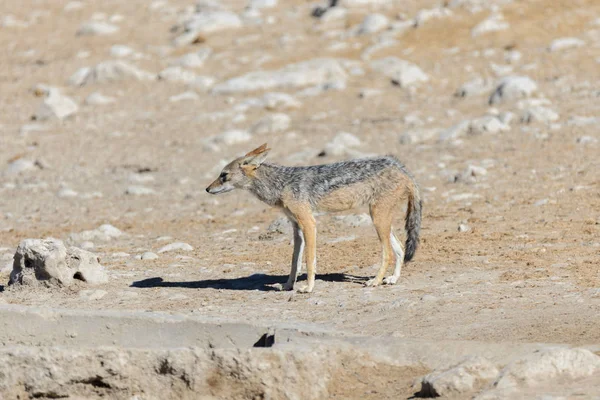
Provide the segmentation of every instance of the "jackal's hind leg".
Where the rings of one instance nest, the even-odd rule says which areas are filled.
[[[404,252],[403,247],[401,243],[395,235],[392,227],[392,231],[390,233],[390,239],[395,258],[395,266],[394,273],[388,277],[384,278],[383,283],[390,285],[396,284],[400,276],[403,263],[404,256]]]
[[[370,210],[372,220],[382,245],[382,263],[376,277],[366,282],[365,286],[377,286],[381,284],[386,271],[391,262],[394,251],[391,242],[391,206],[385,201],[381,201],[383,202],[371,205]]]

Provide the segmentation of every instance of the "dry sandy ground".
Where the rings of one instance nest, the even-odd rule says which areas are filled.
[[[52,237],[66,240],[69,235],[110,223],[124,233],[112,241],[94,241],[93,251],[99,254],[111,280],[92,299],[84,282],[68,288],[15,289],[5,286],[0,303],[66,308],[164,311],[264,324],[291,323],[354,335],[497,342],[536,342],[592,345],[600,343],[600,22],[600,3],[590,0],[496,2],[510,29],[472,37],[471,29],[492,14],[491,5],[475,12],[462,5],[451,9],[451,15],[429,20],[395,37],[396,43],[373,53],[371,60],[393,55],[417,64],[430,80],[414,87],[397,87],[360,57],[378,35],[342,36],[371,11],[351,7],[344,22],[326,26],[309,15],[314,3],[295,0],[262,11],[262,23],[245,22],[242,28],[206,35],[204,43],[176,48],[170,44],[176,33],[171,30],[190,2],[119,1],[81,2],[82,7],[65,12],[66,1],[3,1],[0,7],[0,17],[12,15],[27,27],[0,27],[0,166],[0,239],[1,281],[7,283],[14,250],[22,239]],[[245,193],[235,192],[215,197],[203,191],[225,162],[267,141],[272,149],[271,162],[299,165],[331,162],[351,157],[354,153],[318,155],[339,131],[353,133],[362,143],[353,149],[360,154],[394,154],[406,164],[422,187],[424,200],[422,243],[413,262],[407,264],[397,285],[365,289],[362,283],[376,272],[381,252],[371,224],[353,227],[331,215],[318,215],[318,276],[315,291],[311,295],[274,291],[272,285],[286,280],[292,253],[291,235],[266,231],[279,214]],[[171,60],[207,45],[213,53],[195,72],[220,82],[253,70],[275,70],[291,63],[323,57],[355,60],[364,74],[349,74],[346,86],[309,96],[300,89],[282,90],[294,96],[302,106],[279,111],[292,118],[289,127],[277,133],[253,133],[249,141],[207,149],[205,139],[231,129],[247,129],[272,112],[261,107],[235,108],[245,100],[266,92],[217,94],[197,89],[197,99],[172,103],[169,98],[191,89],[178,82],[128,80],[74,87],[66,82],[77,69],[111,59],[110,49],[115,44],[128,45],[137,53],[125,60],[155,74],[169,66]],[[503,75],[527,75],[539,85],[531,99],[547,99],[543,106],[559,114],[554,121],[520,121],[530,104],[518,105],[519,99],[488,106],[488,98]],[[78,103],[78,113],[64,120],[30,121],[41,101],[30,89],[37,84],[55,86]],[[516,114],[508,130],[440,141],[437,134],[463,121],[506,111]],[[439,6],[437,1],[405,1],[377,9],[391,19],[413,18],[418,11]],[[118,22],[119,32],[104,36],[77,36],[78,27],[99,13]],[[134,257],[173,242],[189,243],[193,251],[160,253],[157,260],[139,260]],[[481,93],[457,98],[455,90],[479,76],[493,84]],[[7,169],[15,159],[37,160],[43,167],[11,175]],[[579,37],[584,45],[559,51],[548,51],[553,39]],[[83,101],[94,91],[117,98],[111,105],[86,105]],[[125,194],[130,186],[143,186],[155,192],[145,195]],[[223,1],[230,10],[242,13],[246,2]],[[463,175],[468,166],[484,167],[486,174]],[[78,193],[70,198],[58,195],[65,187]],[[379,89],[374,96],[360,97],[362,89]],[[334,52],[330,45],[337,42],[350,44]],[[505,61],[517,50],[522,58]],[[39,123],[39,131],[22,127]],[[395,226],[404,226],[400,211]],[[414,140],[400,140],[408,132]],[[459,233],[459,223],[469,228]]]

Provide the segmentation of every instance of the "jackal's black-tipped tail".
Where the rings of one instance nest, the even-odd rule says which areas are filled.
[[[419,188],[415,184],[411,190],[408,199],[408,204],[405,224],[405,228],[407,235],[405,246],[405,250],[404,263],[412,260],[420,241],[419,235],[420,235],[421,220],[422,214],[422,202],[420,198]]]

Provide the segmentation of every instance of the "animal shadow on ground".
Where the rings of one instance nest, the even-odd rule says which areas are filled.
[[[175,288],[204,289],[210,288],[215,289],[238,290],[247,290],[272,291],[279,290],[272,285],[278,284],[282,284],[287,281],[288,275],[272,275],[256,273],[246,277],[202,280],[198,281],[171,282],[165,281],[160,277],[155,277],[133,282],[130,287],[143,288],[170,287]],[[339,273],[330,273],[325,274],[317,275],[315,279],[332,282],[364,282],[368,278]],[[306,279],[306,275],[299,276],[299,280]]]

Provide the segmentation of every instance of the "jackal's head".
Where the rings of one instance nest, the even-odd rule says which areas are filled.
[[[234,160],[223,168],[218,178],[209,185],[206,189],[207,193],[216,194],[225,193],[237,188],[248,188],[251,184],[257,168],[263,163],[270,149],[267,148],[267,143],[253,150],[245,155]]]

